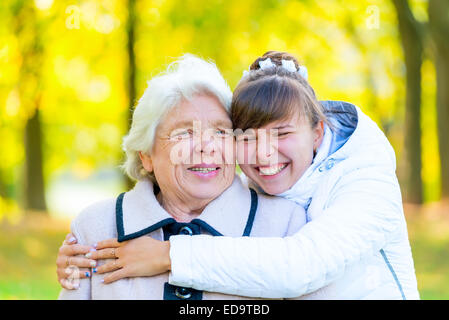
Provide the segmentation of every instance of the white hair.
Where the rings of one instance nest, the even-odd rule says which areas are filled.
[[[139,152],[149,153],[153,146],[157,127],[167,113],[184,99],[189,101],[194,95],[203,94],[215,96],[225,109],[229,112],[232,96],[232,92],[216,66],[213,62],[204,60],[191,54],[186,54],[170,64],[165,72],[153,78],[148,82],[148,86],[134,110],[131,127],[128,134],[123,140],[123,149],[126,154],[126,159],[121,167],[132,180],[141,180],[148,177],[155,182],[154,175],[150,174],[144,169],[139,156]]]

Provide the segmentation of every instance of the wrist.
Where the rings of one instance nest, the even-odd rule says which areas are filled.
[[[163,242],[163,264],[164,268],[166,271],[170,271],[171,269],[170,250],[170,243],[168,240]]]

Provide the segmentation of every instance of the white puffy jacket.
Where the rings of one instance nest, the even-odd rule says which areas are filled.
[[[308,208],[308,223],[293,236],[282,238],[242,238],[199,236],[171,236],[170,241],[171,247],[170,251],[171,265],[170,284],[242,296],[274,298],[301,296],[305,299],[419,299],[413,262],[403,210],[400,189],[395,173],[396,163],[394,151],[385,136],[375,123],[357,107],[349,103],[332,101],[322,103],[329,110],[334,110],[336,118],[352,117],[356,119],[356,127],[348,139],[338,150],[327,157],[313,172],[310,179],[320,179]]]

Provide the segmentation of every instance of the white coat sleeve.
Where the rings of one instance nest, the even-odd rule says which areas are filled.
[[[346,267],[357,262],[365,255],[372,254],[383,247],[400,226],[403,216],[401,195],[397,179],[393,172],[385,173],[385,168],[370,168],[353,171],[342,176],[331,191],[324,212],[293,235],[285,238],[213,237],[204,235],[194,236],[171,236],[170,241],[171,272],[169,280],[171,284],[203,290],[253,297],[278,298],[295,297],[315,291],[343,275]]]
[[[74,290],[70,290],[63,288],[58,296],[58,300],[91,300],[91,277],[87,278],[79,279],[79,269],[75,267],[70,269],[72,273],[69,280],[73,283],[79,283],[79,288]],[[78,222],[79,216],[72,221],[71,226],[71,232],[76,238],[79,244],[86,244],[85,238],[82,233],[82,232],[78,226]]]

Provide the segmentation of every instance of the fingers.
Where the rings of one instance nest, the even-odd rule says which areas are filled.
[[[92,273],[90,269],[84,268],[80,268],[79,271],[78,275],[79,279],[81,279],[90,278],[92,275]],[[67,274],[68,274],[72,271],[66,269],[65,272]]]
[[[93,273],[103,274],[104,273],[115,271],[122,268],[119,262],[119,259],[115,259],[113,260],[108,262],[100,266],[93,269]]]
[[[118,280],[124,278],[128,277],[127,269],[123,268],[118,270],[104,277],[103,282],[104,284],[108,284]]]
[[[88,268],[95,267],[97,266],[97,262],[95,260],[89,259],[82,257],[71,257],[69,261],[69,265],[75,266],[81,268]]]
[[[64,245],[60,247],[59,252],[60,255],[70,256],[79,255],[83,255],[87,253],[92,249],[94,249],[90,246],[77,244],[72,244],[74,245]]]
[[[100,241],[95,245],[94,246],[97,250],[107,248],[117,248],[121,246],[121,243],[118,242],[116,238],[111,238],[113,239],[109,239],[101,241]]]
[[[57,261],[56,259],[56,264],[58,268],[67,268],[68,266],[72,266],[80,268],[88,268],[95,267],[98,263],[94,260],[85,258],[85,257],[62,256],[58,256]]]
[[[88,278],[92,276],[92,272],[90,268],[78,268],[71,266],[64,268],[58,268],[57,271],[58,280],[60,281],[64,279],[83,279]]]
[[[57,270],[58,280],[62,287],[69,290],[74,290],[79,288],[79,284],[81,279],[89,278],[93,275],[90,269],[83,268],[79,268],[72,266],[65,268],[58,268]]]
[[[118,257],[118,253],[120,248],[107,248],[105,249],[104,249],[93,251],[88,252],[85,256],[86,256],[86,258],[97,260],[102,259],[114,259]]]
[[[69,280],[65,279],[60,279],[59,282],[63,288],[70,290],[75,290],[79,288],[79,282],[73,282]]]
[[[63,240],[63,245],[66,245],[73,244],[77,243],[77,239],[75,237],[72,233],[68,233],[66,237],[64,241]]]

